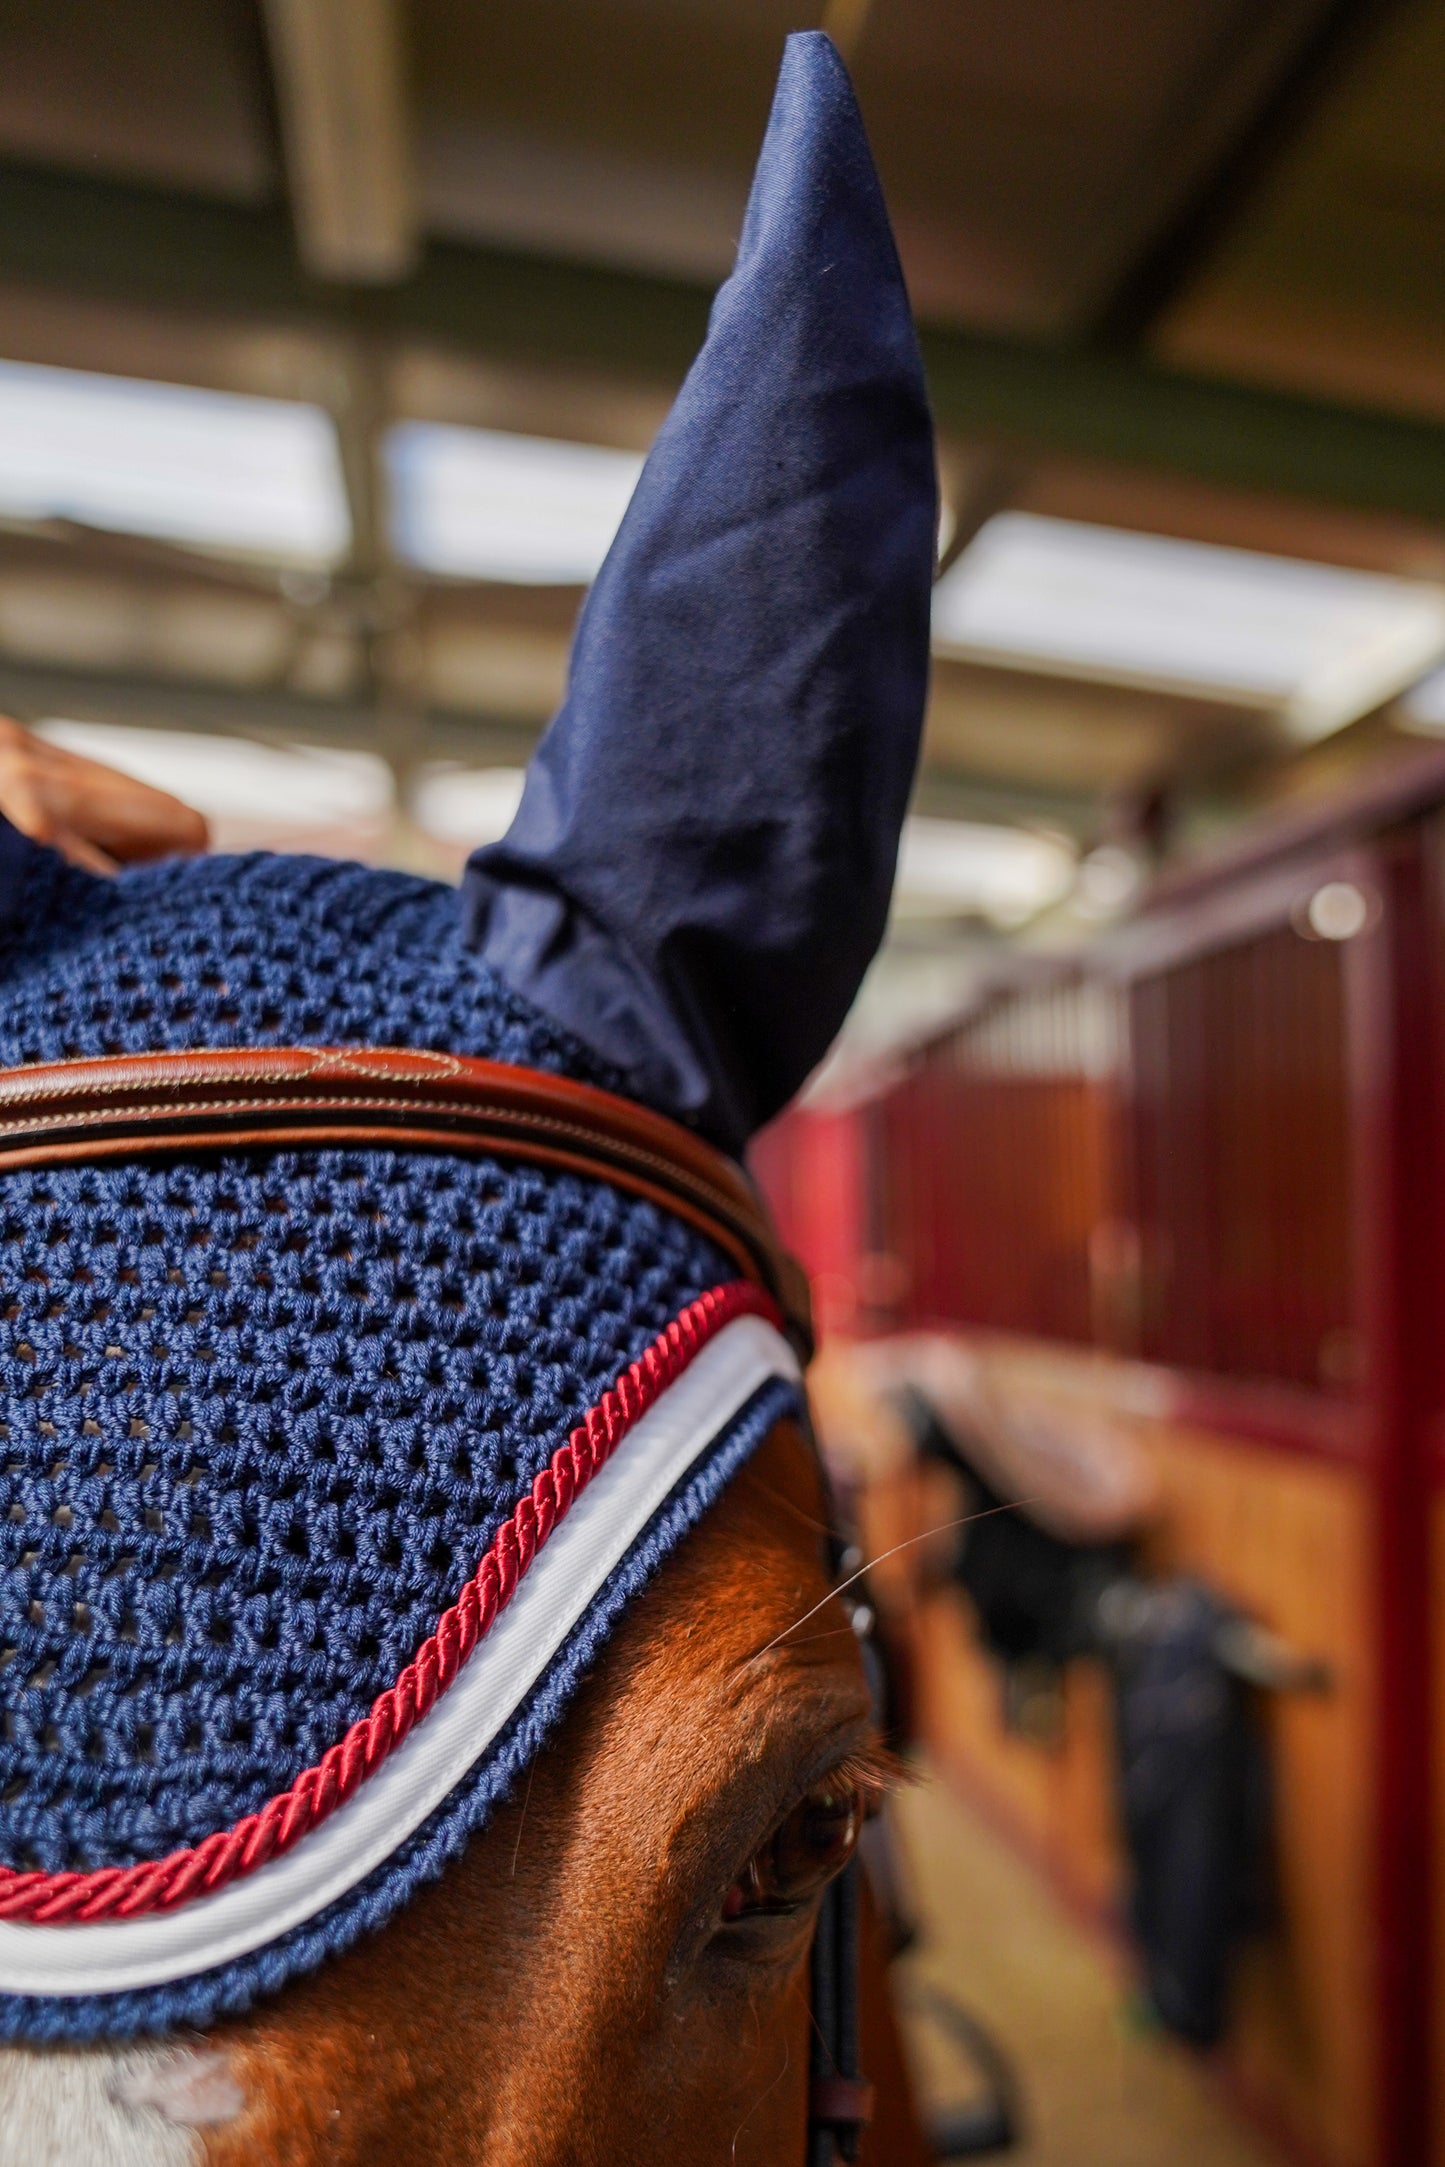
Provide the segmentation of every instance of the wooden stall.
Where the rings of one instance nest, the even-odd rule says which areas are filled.
[[[1060,1412],[1104,1407],[1146,1448],[1160,1503],[1145,1542],[1151,1565],[1198,1575],[1330,1675],[1328,1692],[1267,1695],[1263,1709],[1273,1769],[1277,1917],[1243,1955],[1224,2060],[1230,2080],[1301,2156],[1339,2167],[1410,2167],[1445,2158],[1445,1930],[1434,1895],[1445,1832],[1445,1130],[1445,773],[1437,761],[1328,816],[1264,836],[1164,893],[1137,921],[1046,976],[1022,967],[915,1057],[876,1103],[830,1121],[849,1124],[847,1207],[831,1223],[833,1281],[890,1289],[891,1308],[855,1303],[855,1327],[948,1330],[1049,1394]],[[921,1728],[938,1763],[1019,1835],[1076,1903],[1116,1917],[1125,1873],[1115,1820],[1108,1692],[1086,1662],[1069,1673],[1058,1734],[1042,1741],[1004,1723],[997,1671],[977,1647],[964,1597],[896,1571],[888,1589],[912,1646]],[[917,1477],[884,1455],[867,1493],[869,1547],[882,1548],[927,1523]],[[796,1114],[767,1148],[797,1173],[809,1115]],[[825,1420],[849,1353],[837,1336],[825,1355]],[[801,1190],[783,1211],[805,1252],[813,1232]]]

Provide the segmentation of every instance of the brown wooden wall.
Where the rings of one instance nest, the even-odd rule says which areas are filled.
[[[884,1245],[902,1261],[906,1322],[946,1320],[1076,1342],[1093,1342],[1175,1367],[1347,1393],[1359,1383],[1362,1353],[1356,1315],[1352,1120],[1345,970],[1339,945],[1306,937],[1286,918],[1238,933],[1222,944],[1119,975],[1007,990],[921,1053],[878,1110]]]
[[[1158,1472],[1161,1504],[1147,1554],[1158,1570],[1199,1574],[1294,1647],[1322,1657],[1334,1675],[1328,1695],[1274,1697],[1265,1706],[1274,1779],[1279,1921],[1246,1949],[1226,2054],[1242,2092],[1261,2115],[1330,2167],[1367,2167],[1378,2156],[1371,1774],[1375,1721],[1368,1483],[1348,1460],[1258,1446],[1162,1406],[1140,1413],[1140,1400],[1159,1399],[1158,1382],[1132,1367],[1015,1343],[1007,1358],[1064,1413],[1105,1404],[1142,1440]],[[1011,1734],[1001,1720],[1000,1673],[976,1644],[965,1598],[953,1588],[929,1592],[906,1552],[881,1574],[880,1594],[902,1627],[912,1651],[919,1728],[936,1763],[1020,1839],[1074,1904],[1103,1923],[1118,1919],[1126,1874],[1115,1814],[1110,1695],[1098,1666],[1076,1663],[1065,1676],[1063,1732],[1050,1744]],[[929,1493],[930,1478],[902,1468],[866,1486],[865,1546],[875,1556],[937,1521],[940,1501]],[[826,1389],[818,1396],[825,1415],[837,1398]]]
[[[909,1076],[884,1100],[878,1131],[883,1242],[903,1263],[902,1312],[912,1322],[943,1316],[1086,1342],[1097,1332],[1095,1268],[1099,1231],[1112,1216],[1118,1182],[1113,1143],[1115,1078],[1122,1012],[1110,987],[1066,980],[1057,985],[1001,997],[922,1056]]]
[[[1247,1962],[1228,2059],[1247,2090],[1317,2158],[1339,2167],[1445,2167],[1445,1918],[1431,1918],[1445,1857],[1445,1504],[1433,1507],[1429,1465],[1445,1429],[1445,819],[1437,813],[1315,856],[1285,857],[1145,921],[1091,962],[1041,984],[1034,969],[925,1049],[869,1116],[870,1241],[892,1255],[900,1297],[890,1322],[1008,1341],[1079,1394],[1112,1391],[1156,1458],[1164,1506],[1149,1540],[1158,1565],[1197,1572],[1336,1674],[1327,1700],[1278,1697],[1267,1708],[1277,1776],[1282,1926]],[[1107,1704],[1086,1668],[1069,1680],[1065,1738],[1054,1752],[1004,1732],[996,1675],[974,1649],[959,1597],[923,1600],[913,1623],[928,1737],[958,1780],[982,1791],[1082,1903],[1110,1902],[1121,1875],[1110,1800]],[[1355,937],[1340,944],[1311,937],[1309,901],[1324,881],[1351,881],[1369,904]],[[873,1498],[879,1548],[920,1505],[895,1484]]]
[[[1135,1349],[1149,1360],[1223,1376],[1269,1378],[1334,1392],[1357,1380],[1350,1171],[1352,1153],[1342,947],[1332,942],[1305,939],[1287,921],[1140,975],[1131,986],[1126,1128],[1128,1172],[1121,1212],[1138,1227],[1140,1285]]]

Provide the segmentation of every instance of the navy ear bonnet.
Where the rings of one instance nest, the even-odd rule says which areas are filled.
[[[628,1075],[632,1089],[735,1151],[792,1096],[831,1045],[883,933],[924,711],[937,514],[933,438],[917,345],[891,231],[846,71],[825,36],[790,38],[732,276],[716,298],[707,340],[651,453],[622,527],[581,615],[566,701],[533,760],[521,809],[508,837],[475,858],[467,891],[486,959]]]
[[[6,1433],[0,1440],[0,1864],[58,1875],[160,1859],[258,1811],[348,1732],[412,1659],[558,1442],[682,1309],[734,1268],[679,1221],[608,1186],[510,1164],[382,1150],[281,1152],[169,1165],[141,1162],[11,1173],[0,1184],[0,1382]],[[0,1064],[166,1047],[310,1042],[434,1046],[608,1081],[474,960],[463,943],[455,893],[407,878],[286,858],[200,861],[99,883],[41,855],[0,1001]],[[318,1917],[220,1969],[115,1995],[0,1998],[0,2031],[33,2040],[211,2021],[380,1921],[480,1823],[558,1711],[613,1608],[708,1502],[757,1428],[753,1409],[676,1497],[496,1751],[386,1863]]]
[[[286,1150],[6,1172],[0,1192],[0,2039],[78,2040],[214,2022],[355,1942],[460,1850],[544,1741],[619,1612],[799,1393],[796,1367],[771,1327],[717,1297],[736,1267],[690,1226],[605,1182],[498,1160],[381,1148]],[[467,895],[404,876],[277,856],[171,864],[101,882],[7,836],[0,867],[0,1068],[170,1048],[320,1045],[420,1047],[539,1068],[643,1099],[739,1144],[824,1052],[880,934],[922,707],[934,512],[931,444],[901,283],[846,77],[826,40],[793,39],[733,282],[582,621],[567,704],[538,757],[514,834],[479,860]],[[586,1423],[624,1441],[546,1541],[554,1592],[445,1642],[478,1564],[503,1550]],[[430,1645],[447,1673],[445,1693],[318,1828],[272,1858],[248,1832],[274,1801],[316,1785]],[[492,1731],[463,1706],[505,1634],[542,1641],[562,1621]],[[246,1857],[226,1886],[146,1879],[165,1860],[209,1858],[221,1835]],[[606,1490],[635,1433],[634,1494]]]

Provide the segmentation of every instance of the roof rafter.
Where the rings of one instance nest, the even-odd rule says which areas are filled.
[[[411,278],[387,288],[331,285],[301,269],[284,216],[12,168],[0,168],[0,282],[204,314],[250,325],[304,325],[399,346],[443,346],[502,363],[567,366],[652,384],[678,381],[703,337],[710,294],[696,284],[451,244],[431,245]],[[1022,452],[1052,452],[1192,476],[1220,485],[1445,522],[1445,426],[1176,372],[1109,351],[1042,346],[927,324],[921,336],[939,421],[956,435]]]

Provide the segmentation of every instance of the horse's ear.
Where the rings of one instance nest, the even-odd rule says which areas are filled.
[[[576,630],[567,697],[532,761],[520,810],[506,838],[475,856],[466,876],[471,929],[487,962],[624,1076],[631,1091],[736,1149],[796,1091],[836,1034],[883,933],[925,702],[937,501],[932,430],[907,296],[876,174],[844,65],[825,35],[790,37],[732,275],[715,299],[706,341],[655,444]]]

